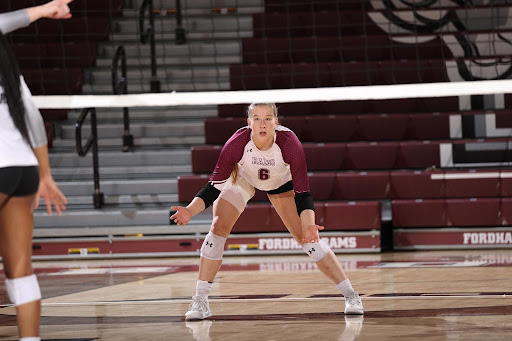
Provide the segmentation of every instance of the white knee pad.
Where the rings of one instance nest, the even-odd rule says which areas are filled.
[[[214,234],[210,231],[206,236],[201,248],[201,256],[207,259],[214,260],[221,260],[223,256],[224,250],[224,246],[227,238],[222,237]]]
[[[5,282],[8,295],[10,300],[15,306],[19,306],[31,302],[36,301],[41,299],[41,294],[39,285],[35,274],[27,276],[13,279],[6,279]]]
[[[321,238],[319,242],[311,243],[305,243],[302,245],[302,249],[316,262],[322,261],[331,249],[330,248]]]

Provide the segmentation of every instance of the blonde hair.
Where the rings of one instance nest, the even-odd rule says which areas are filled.
[[[250,118],[251,116],[251,114],[255,107],[260,106],[266,106],[272,110],[275,117],[277,118],[278,114],[278,109],[275,103],[251,103],[247,108],[247,117]]]

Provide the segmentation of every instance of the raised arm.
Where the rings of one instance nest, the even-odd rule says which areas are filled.
[[[72,17],[68,4],[74,0],[55,0],[46,4],[10,12],[0,14],[0,31],[5,34],[27,26],[31,23],[41,18],[62,19],[67,19]]]

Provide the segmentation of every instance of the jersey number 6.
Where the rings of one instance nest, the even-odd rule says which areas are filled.
[[[270,172],[269,170],[264,168],[260,168],[258,171],[258,178],[261,180],[268,180],[270,177]]]

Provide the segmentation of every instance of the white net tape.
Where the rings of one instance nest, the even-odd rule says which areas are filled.
[[[155,93],[124,95],[85,95],[63,96],[34,96],[35,103],[41,109],[78,109],[92,107],[98,108],[105,107],[155,107],[195,105],[239,104],[257,102],[273,102],[277,103],[300,102],[328,101],[372,100],[412,98],[445,97],[512,93],[512,80],[492,80],[488,81],[466,82],[451,82],[365,86],[271,90],[237,91],[189,92],[177,93],[179,92],[153,94]]]

